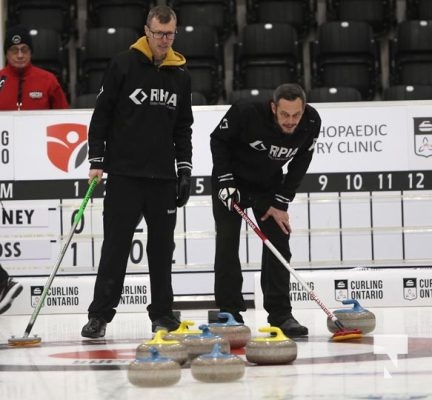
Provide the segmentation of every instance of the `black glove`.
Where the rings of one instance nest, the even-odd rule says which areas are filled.
[[[219,198],[225,206],[226,207],[231,211],[233,210],[233,203],[239,203],[240,201],[240,193],[237,188],[233,187],[227,187],[219,190],[218,195]]]
[[[186,173],[180,173],[177,179],[177,198],[176,203],[177,207],[183,207],[187,202],[190,196],[191,186],[191,178],[190,174]]]

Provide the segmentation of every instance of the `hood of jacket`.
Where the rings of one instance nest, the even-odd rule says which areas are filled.
[[[177,52],[170,48],[164,60],[160,65],[160,67],[167,66],[182,66],[186,64],[186,58],[181,54]],[[149,60],[153,61],[153,55],[148,43],[147,37],[143,36],[137,40],[134,44],[129,47],[133,48],[143,53]]]

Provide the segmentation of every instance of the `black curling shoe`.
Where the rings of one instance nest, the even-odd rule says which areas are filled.
[[[152,321],[152,332],[156,332],[160,330],[167,330],[168,332],[176,330],[180,326],[180,322],[173,314],[171,315],[163,316]]]
[[[286,336],[290,337],[294,337],[307,336],[308,334],[308,328],[304,326],[302,326],[291,314],[286,320],[281,323],[274,323],[274,324],[270,321],[269,320],[270,325],[274,326],[279,327]]]
[[[91,317],[93,318],[89,318],[89,320],[86,325],[82,328],[81,334],[83,337],[92,338],[100,338],[105,336],[107,322],[102,318]]]

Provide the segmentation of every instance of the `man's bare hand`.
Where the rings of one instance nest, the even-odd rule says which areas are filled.
[[[281,229],[287,235],[291,233],[291,227],[289,221],[289,215],[287,211],[280,210],[274,207],[269,207],[269,208],[265,214],[261,217],[261,221],[265,221],[266,220],[270,217],[272,217]]]
[[[90,169],[89,172],[89,179],[88,183],[90,184],[94,178],[95,177],[99,178],[98,179],[98,183],[102,180],[103,170],[104,169]]]

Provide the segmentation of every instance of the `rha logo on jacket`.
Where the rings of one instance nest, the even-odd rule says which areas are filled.
[[[143,104],[149,97],[149,103],[153,105],[165,105],[169,107],[175,108],[177,105],[177,94],[166,91],[162,89],[150,89],[150,96],[141,88],[137,88],[128,96],[135,104],[139,105]]]

